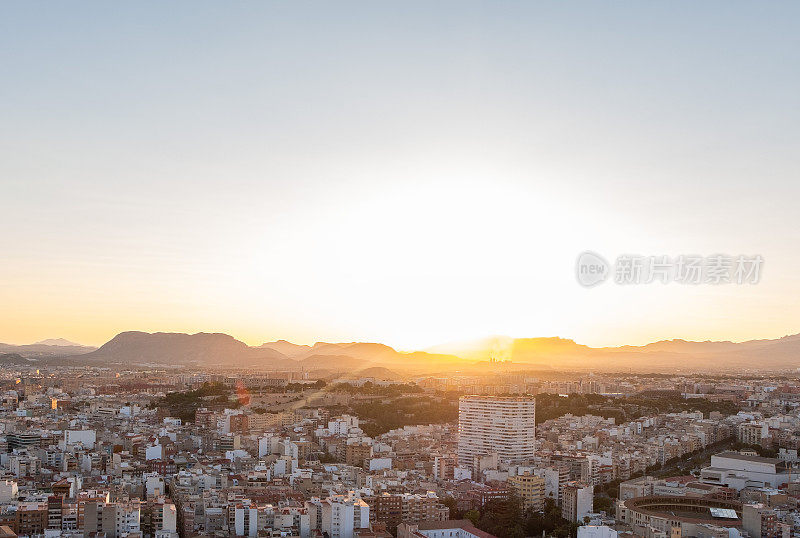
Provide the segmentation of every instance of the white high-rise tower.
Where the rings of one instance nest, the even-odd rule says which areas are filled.
[[[530,396],[510,397],[476,396],[462,396],[459,401],[459,419],[458,462],[460,466],[477,470],[477,458],[496,453],[500,461],[511,463],[522,463],[531,461],[534,455],[535,431],[535,398]]]

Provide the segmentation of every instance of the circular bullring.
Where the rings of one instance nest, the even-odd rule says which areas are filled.
[[[741,526],[742,504],[738,501],[703,498],[668,496],[648,496],[629,499],[622,503],[624,507],[630,514],[625,518],[631,522],[643,522],[648,521],[652,518],[667,520],[673,523],[685,523],[708,524],[727,527]],[[712,508],[716,509],[717,515],[712,514]],[[736,513],[736,518],[732,518],[732,511]],[[726,517],[718,514],[730,514]]]

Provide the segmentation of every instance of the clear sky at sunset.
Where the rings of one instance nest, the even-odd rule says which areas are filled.
[[[0,342],[23,343],[57,337],[98,345],[124,330],[226,332],[251,344],[282,338],[298,342],[369,340],[408,349],[491,335],[568,337],[589,345],[636,344],[666,338],[744,340],[800,332],[800,4],[793,2],[185,2],[4,2],[0,7],[0,228]],[[575,282],[574,259],[585,249],[606,255],[761,254],[766,262],[759,285],[613,285],[584,289]]]

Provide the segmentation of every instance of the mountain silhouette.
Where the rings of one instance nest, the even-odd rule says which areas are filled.
[[[472,342],[436,346],[428,351],[402,352],[381,343],[359,342],[338,343],[318,342],[312,346],[295,344],[281,339],[254,348],[224,333],[151,333],[131,331],[121,333],[96,350],[73,355],[72,359],[93,363],[144,364],[250,367],[272,370],[328,370],[332,372],[356,371],[380,367],[398,371],[428,372],[479,371],[491,365],[503,364],[505,368],[542,368],[568,370],[667,372],[679,370],[710,370],[723,371],[733,369],[768,370],[800,369],[800,335],[792,335],[777,339],[750,340],[745,342],[665,340],[641,346],[591,347],[560,337],[515,338],[507,337],[493,337]],[[12,350],[3,349],[0,343],[0,353],[18,353],[24,357],[38,357],[32,346],[12,346]],[[62,346],[43,346],[50,349]]]

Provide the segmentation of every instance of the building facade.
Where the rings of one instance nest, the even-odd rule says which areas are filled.
[[[535,445],[535,398],[526,396],[516,397],[464,396],[459,399],[459,419],[458,462],[460,466],[475,469],[481,456],[496,454],[500,460],[509,463],[523,463],[533,460]]]
[[[537,511],[544,509],[545,487],[545,478],[529,473],[509,477],[508,481],[509,487],[513,489],[521,499],[525,509],[531,508]]]

